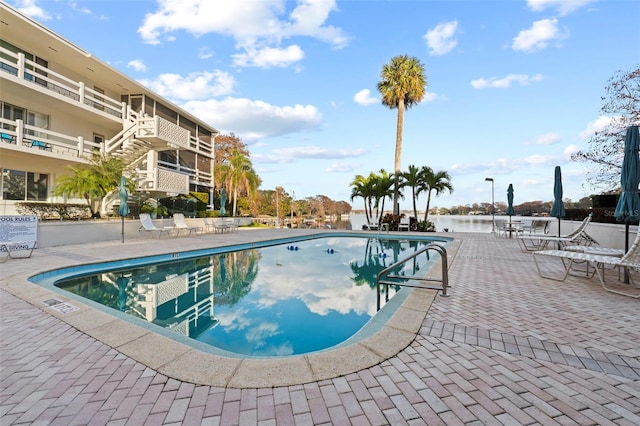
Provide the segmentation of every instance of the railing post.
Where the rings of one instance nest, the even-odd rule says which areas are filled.
[[[16,144],[20,146],[24,145],[23,144],[24,134],[24,123],[22,120],[18,119],[16,121]]]
[[[78,152],[78,157],[82,157],[84,152],[84,140],[83,136],[78,136],[78,142],[77,146]]]
[[[84,105],[85,95],[85,85],[82,81],[78,83],[79,85],[79,102]]]
[[[25,79],[25,57],[24,53],[20,52],[19,52],[17,56],[17,77],[20,79]]]

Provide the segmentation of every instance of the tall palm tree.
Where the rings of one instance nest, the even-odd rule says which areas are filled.
[[[436,197],[445,191],[453,192],[453,187],[450,181],[451,179],[450,175],[445,171],[434,172],[433,169],[427,166],[423,166],[421,170],[422,178],[422,185],[418,193],[425,192],[427,193],[427,202],[425,212],[424,221],[427,221],[432,191],[436,190]]]
[[[420,173],[421,169],[414,165],[409,165],[407,172],[403,172],[402,176],[404,180],[404,186],[407,186],[411,188],[412,199],[413,205],[414,218],[417,222],[418,219],[417,214],[417,208],[416,204],[418,195],[417,192],[422,184],[423,177],[424,176]]]
[[[394,212],[398,215],[399,182],[401,171],[401,155],[404,111],[421,102],[426,92],[427,83],[424,66],[418,58],[405,55],[401,55],[392,58],[390,62],[382,67],[381,80],[376,86],[382,97],[382,104],[391,109],[397,109],[397,124],[394,168],[395,173]]]
[[[229,193],[233,195],[233,203],[232,212],[235,217],[237,213],[238,198],[241,192],[247,193],[249,196],[253,195],[260,183],[260,179],[254,170],[250,159],[242,152],[238,149],[234,150],[226,163],[218,167],[218,175],[220,179],[228,189]]]

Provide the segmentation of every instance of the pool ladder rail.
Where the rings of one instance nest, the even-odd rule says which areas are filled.
[[[438,290],[442,291],[441,295],[448,298],[447,289],[449,287],[448,280],[448,272],[447,253],[444,247],[436,243],[430,243],[406,258],[395,263],[387,267],[378,273],[376,282],[377,294],[377,310],[381,309],[381,285],[387,285],[387,291],[389,285],[400,286]],[[435,251],[441,256],[442,278],[428,277],[422,277],[398,275],[391,275],[390,272],[398,268],[410,260],[424,253],[431,251]],[[423,284],[420,282],[437,282],[441,285],[433,285]],[[385,295],[385,301],[389,301],[388,290]],[[409,281],[408,282],[394,281],[395,280]]]

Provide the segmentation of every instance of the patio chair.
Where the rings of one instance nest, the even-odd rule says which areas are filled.
[[[226,219],[223,221],[223,225],[232,232],[233,232],[237,231],[239,226],[238,221],[238,219]]]
[[[214,219],[212,218],[204,218],[203,221],[205,226],[204,231],[208,233],[209,232],[214,231],[215,229]]]
[[[506,220],[502,219],[496,219],[494,223],[498,238],[499,237],[506,236],[507,234],[507,224]]]
[[[543,250],[547,248],[550,243],[556,243],[559,248],[564,248],[570,245],[581,245],[590,246],[598,243],[594,238],[587,234],[586,229],[592,217],[592,213],[590,213],[574,231],[568,234],[559,236],[554,236],[547,234],[534,234],[522,235],[516,236],[520,247],[523,252]]]
[[[198,232],[202,232],[202,227],[197,227],[187,225],[185,219],[184,214],[180,213],[175,213],[173,217],[174,225],[175,229],[177,229],[177,234],[178,236],[183,229],[186,233],[187,231],[190,236],[194,231],[197,235]]]
[[[402,230],[410,231],[410,217],[408,216],[402,216],[398,225],[398,231],[404,231]]]
[[[168,236],[172,236],[173,227],[167,227],[159,228],[155,226],[152,220],[150,215],[147,213],[140,213],[140,219],[141,225],[138,230],[139,234],[142,231],[152,234],[150,235],[160,237],[165,234]]]
[[[614,268],[628,268],[638,270],[640,269],[640,233],[639,231],[633,244],[627,253],[621,257],[619,256],[620,250],[595,247],[585,247],[580,251],[573,247],[569,250],[545,250],[533,252],[533,255],[539,275],[543,278],[559,281],[564,281],[571,271],[575,263],[587,263],[587,277],[597,276],[602,286],[606,291],[634,298],[640,298],[640,291],[633,294],[620,291],[609,288],[605,283],[604,271],[605,267]],[[556,278],[548,275],[544,275],[540,267],[539,258],[543,256],[561,258],[565,272],[561,278]],[[589,264],[593,266],[595,272],[590,276],[588,275],[588,271]],[[632,281],[631,285],[636,285]]]
[[[534,219],[530,220],[526,220],[522,227],[523,234],[548,234],[549,230],[548,228],[549,222],[548,220],[541,220]]]

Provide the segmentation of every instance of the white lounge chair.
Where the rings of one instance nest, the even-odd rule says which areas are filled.
[[[172,236],[173,227],[167,227],[159,228],[155,226],[149,214],[147,213],[140,213],[140,219],[141,225],[138,230],[138,232],[143,231],[149,233],[153,236],[160,237],[165,234],[168,236]]]
[[[197,227],[187,225],[185,219],[184,214],[180,213],[175,213],[173,217],[174,226],[177,231],[178,236],[183,229],[186,233],[187,231],[190,236],[194,231],[197,235],[198,232],[202,232],[202,227]]]
[[[568,234],[561,236],[554,236],[547,234],[536,234],[518,235],[517,239],[522,251],[536,251],[546,249],[550,243],[556,243],[560,249],[573,244],[574,245],[584,245],[588,246],[599,243],[586,233],[586,229],[592,217],[592,213],[590,213],[574,231]]]
[[[636,293],[632,294],[609,288],[605,283],[604,271],[605,267],[616,268],[620,267],[640,270],[640,233],[639,231],[633,244],[627,253],[621,257],[619,256],[620,250],[616,249],[608,249],[596,247],[585,247],[580,251],[573,247],[569,250],[545,250],[533,252],[533,255],[539,275],[544,278],[559,281],[564,281],[571,271],[574,263],[587,263],[587,269],[589,265],[593,266],[595,275],[597,275],[602,286],[606,290],[610,292],[636,298],[640,298],[640,290]],[[555,257],[561,259],[565,270],[564,275],[560,278],[558,278],[543,274],[539,261],[540,257]]]

